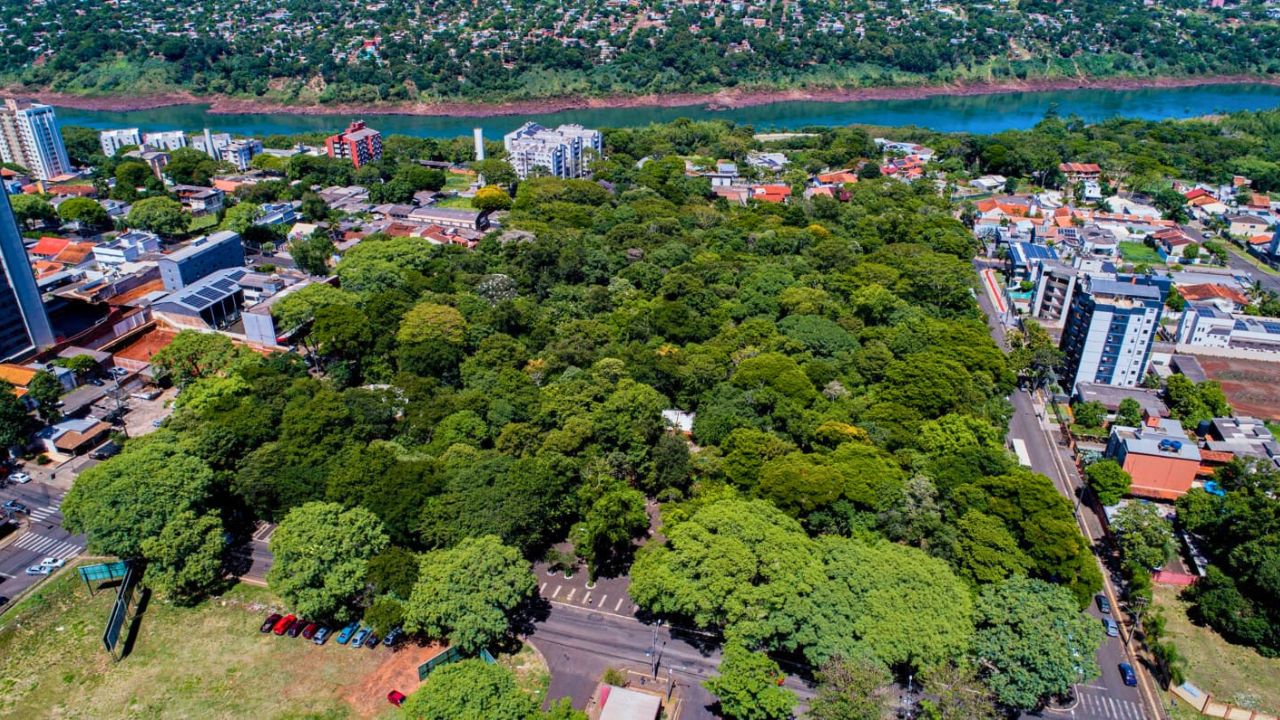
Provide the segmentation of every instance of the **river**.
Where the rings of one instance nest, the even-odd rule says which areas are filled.
[[[1280,85],[1224,84],[1166,88],[1128,89],[1083,89],[979,95],[936,96],[918,99],[835,102],[791,101],[726,110],[710,110],[701,106],[571,110],[549,114],[476,118],[443,116],[384,115],[367,117],[369,124],[385,133],[430,137],[468,136],[474,127],[482,127],[487,137],[496,138],[529,119],[551,126],[563,123],[579,123],[589,127],[634,127],[681,118],[702,119],[726,119],[762,130],[793,130],[807,126],[835,126],[853,124],[888,126],[916,125],[939,131],[985,133],[1031,127],[1053,108],[1062,116],[1076,114],[1090,123],[1117,116],[1150,119],[1185,118],[1217,113],[1280,107]],[[315,131],[330,132],[346,124],[342,117],[283,113],[261,114],[210,114],[206,105],[183,105],[127,112],[82,110],[60,107],[57,111],[60,123],[100,129],[138,127],[145,131],[209,129],[241,135],[259,136]]]

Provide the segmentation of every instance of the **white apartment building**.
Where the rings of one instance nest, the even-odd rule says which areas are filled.
[[[182,148],[188,147],[188,139],[186,134],[181,131],[163,131],[165,132],[146,133],[143,137],[144,144],[155,150],[162,150],[173,151]]]
[[[142,138],[139,128],[104,130],[99,135],[101,147],[104,155],[112,158],[121,148],[129,146],[141,146]]]
[[[585,151],[590,150],[600,156],[604,145],[600,131],[585,128],[580,125],[562,125],[552,130],[533,122],[527,122],[516,130],[504,136],[504,145],[508,153],[508,160],[521,180],[526,179],[539,166],[555,177],[566,178],[580,178],[589,173],[584,158]]]
[[[1280,318],[1261,317],[1230,313],[1208,303],[1191,303],[1186,308],[1177,328],[1177,341],[1181,344],[1210,348],[1220,348],[1261,352],[1280,352]]]
[[[68,173],[71,167],[57,124],[53,107],[36,103],[20,103],[9,97],[0,113],[0,160],[24,166],[39,179],[46,180]]]

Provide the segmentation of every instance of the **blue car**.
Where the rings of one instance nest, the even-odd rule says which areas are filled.
[[[330,629],[326,627],[320,627],[314,634],[312,640],[315,645],[323,645],[328,639],[331,633]]]
[[[341,645],[345,645],[348,642],[359,627],[359,623],[354,623],[354,622],[343,628],[336,639],[336,642]]]
[[[351,647],[356,648],[362,647],[366,639],[373,631],[369,628],[361,628],[356,634],[350,643]]]
[[[1128,662],[1118,664],[1119,669],[1123,682],[1127,686],[1137,686],[1137,680],[1135,672],[1133,668]]]

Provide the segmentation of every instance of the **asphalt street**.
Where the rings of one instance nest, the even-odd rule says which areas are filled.
[[[1265,289],[1280,293],[1280,276],[1275,275],[1265,272],[1254,266],[1239,256],[1236,252],[1242,252],[1233,247],[1228,252],[1228,265],[1233,271],[1251,276],[1255,281],[1259,281]]]
[[[1119,638],[1106,637],[1096,656],[1102,677],[1077,686],[1074,700],[1059,708],[1050,708],[1038,713],[1024,714],[1026,718],[1071,718],[1081,720],[1145,720],[1151,716],[1139,688],[1124,685],[1118,670],[1119,663],[1129,661],[1123,642],[1130,635],[1126,625]],[[1043,418],[1045,407],[1037,405],[1026,391],[1020,390],[1009,396],[1015,410],[1009,426],[1009,439],[1023,439],[1034,470],[1049,477],[1061,493],[1076,505],[1083,483],[1070,452],[1056,434],[1051,434]],[[987,318],[993,340],[1004,348],[1005,328],[993,310],[993,305],[985,292],[978,292],[978,302]],[[1078,513],[1084,525],[1086,537],[1095,548],[1094,541],[1105,536],[1100,522],[1089,506],[1081,506]],[[1114,614],[1119,605],[1106,566],[1101,565]],[[1094,602],[1086,611],[1101,623],[1102,615]],[[1142,669],[1134,664],[1144,681],[1148,679]],[[1119,624],[1122,618],[1113,615]]]
[[[65,491],[45,483],[34,481],[23,485],[10,483],[0,491],[0,502],[16,500],[27,506],[29,514],[21,514],[21,527],[5,540],[0,550],[0,597],[13,598],[42,580],[44,576],[26,574],[26,569],[49,557],[68,560],[82,553],[85,545],[83,536],[74,535],[62,528],[62,516],[59,509]]]

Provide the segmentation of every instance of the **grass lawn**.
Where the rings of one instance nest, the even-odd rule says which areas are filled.
[[[216,214],[210,214],[192,218],[189,227],[189,232],[194,233],[216,227],[218,223],[218,219]]]
[[[450,208],[472,209],[471,199],[462,197],[452,197],[439,200],[435,203],[435,207]]]
[[[365,702],[363,711],[354,710],[345,698],[361,691],[360,682],[393,656],[385,648],[353,650],[331,643],[321,648],[303,640],[260,635],[258,628],[267,611],[249,607],[274,603],[271,595],[263,589],[238,585],[221,598],[193,608],[175,608],[153,597],[141,620],[132,654],[115,664],[101,647],[101,636],[115,591],[100,591],[92,600],[74,572],[65,572],[6,614],[0,622],[0,718],[204,717],[208,718],[394,717],[394,709],[385,702]]]
[[[452,190],[456,191],[468,189],[474,181],[474,176],[468,176],[455,173],[446,173],[447,178],[444,190]]]
[[[1160,257],[1158,253],[1153,249],[1148,247],[1142,242],[1119,242],[1119,251],[1123,259],[1127,262],[1164,265],[1164,261]]]
[[[1154,589],[1155,601],[1164,611],[1167,622],[1167,635],[1187,659],[1186,674],[1188,681],[1213,695],[1215,700],[1274,713],[1280,710],[1280,659],[1267,659],[1248,648],[1228,643],[1210,629],[1192,624],[1186,614],[1186,604],[1177,598],[1178,589],[1156,584]]]

